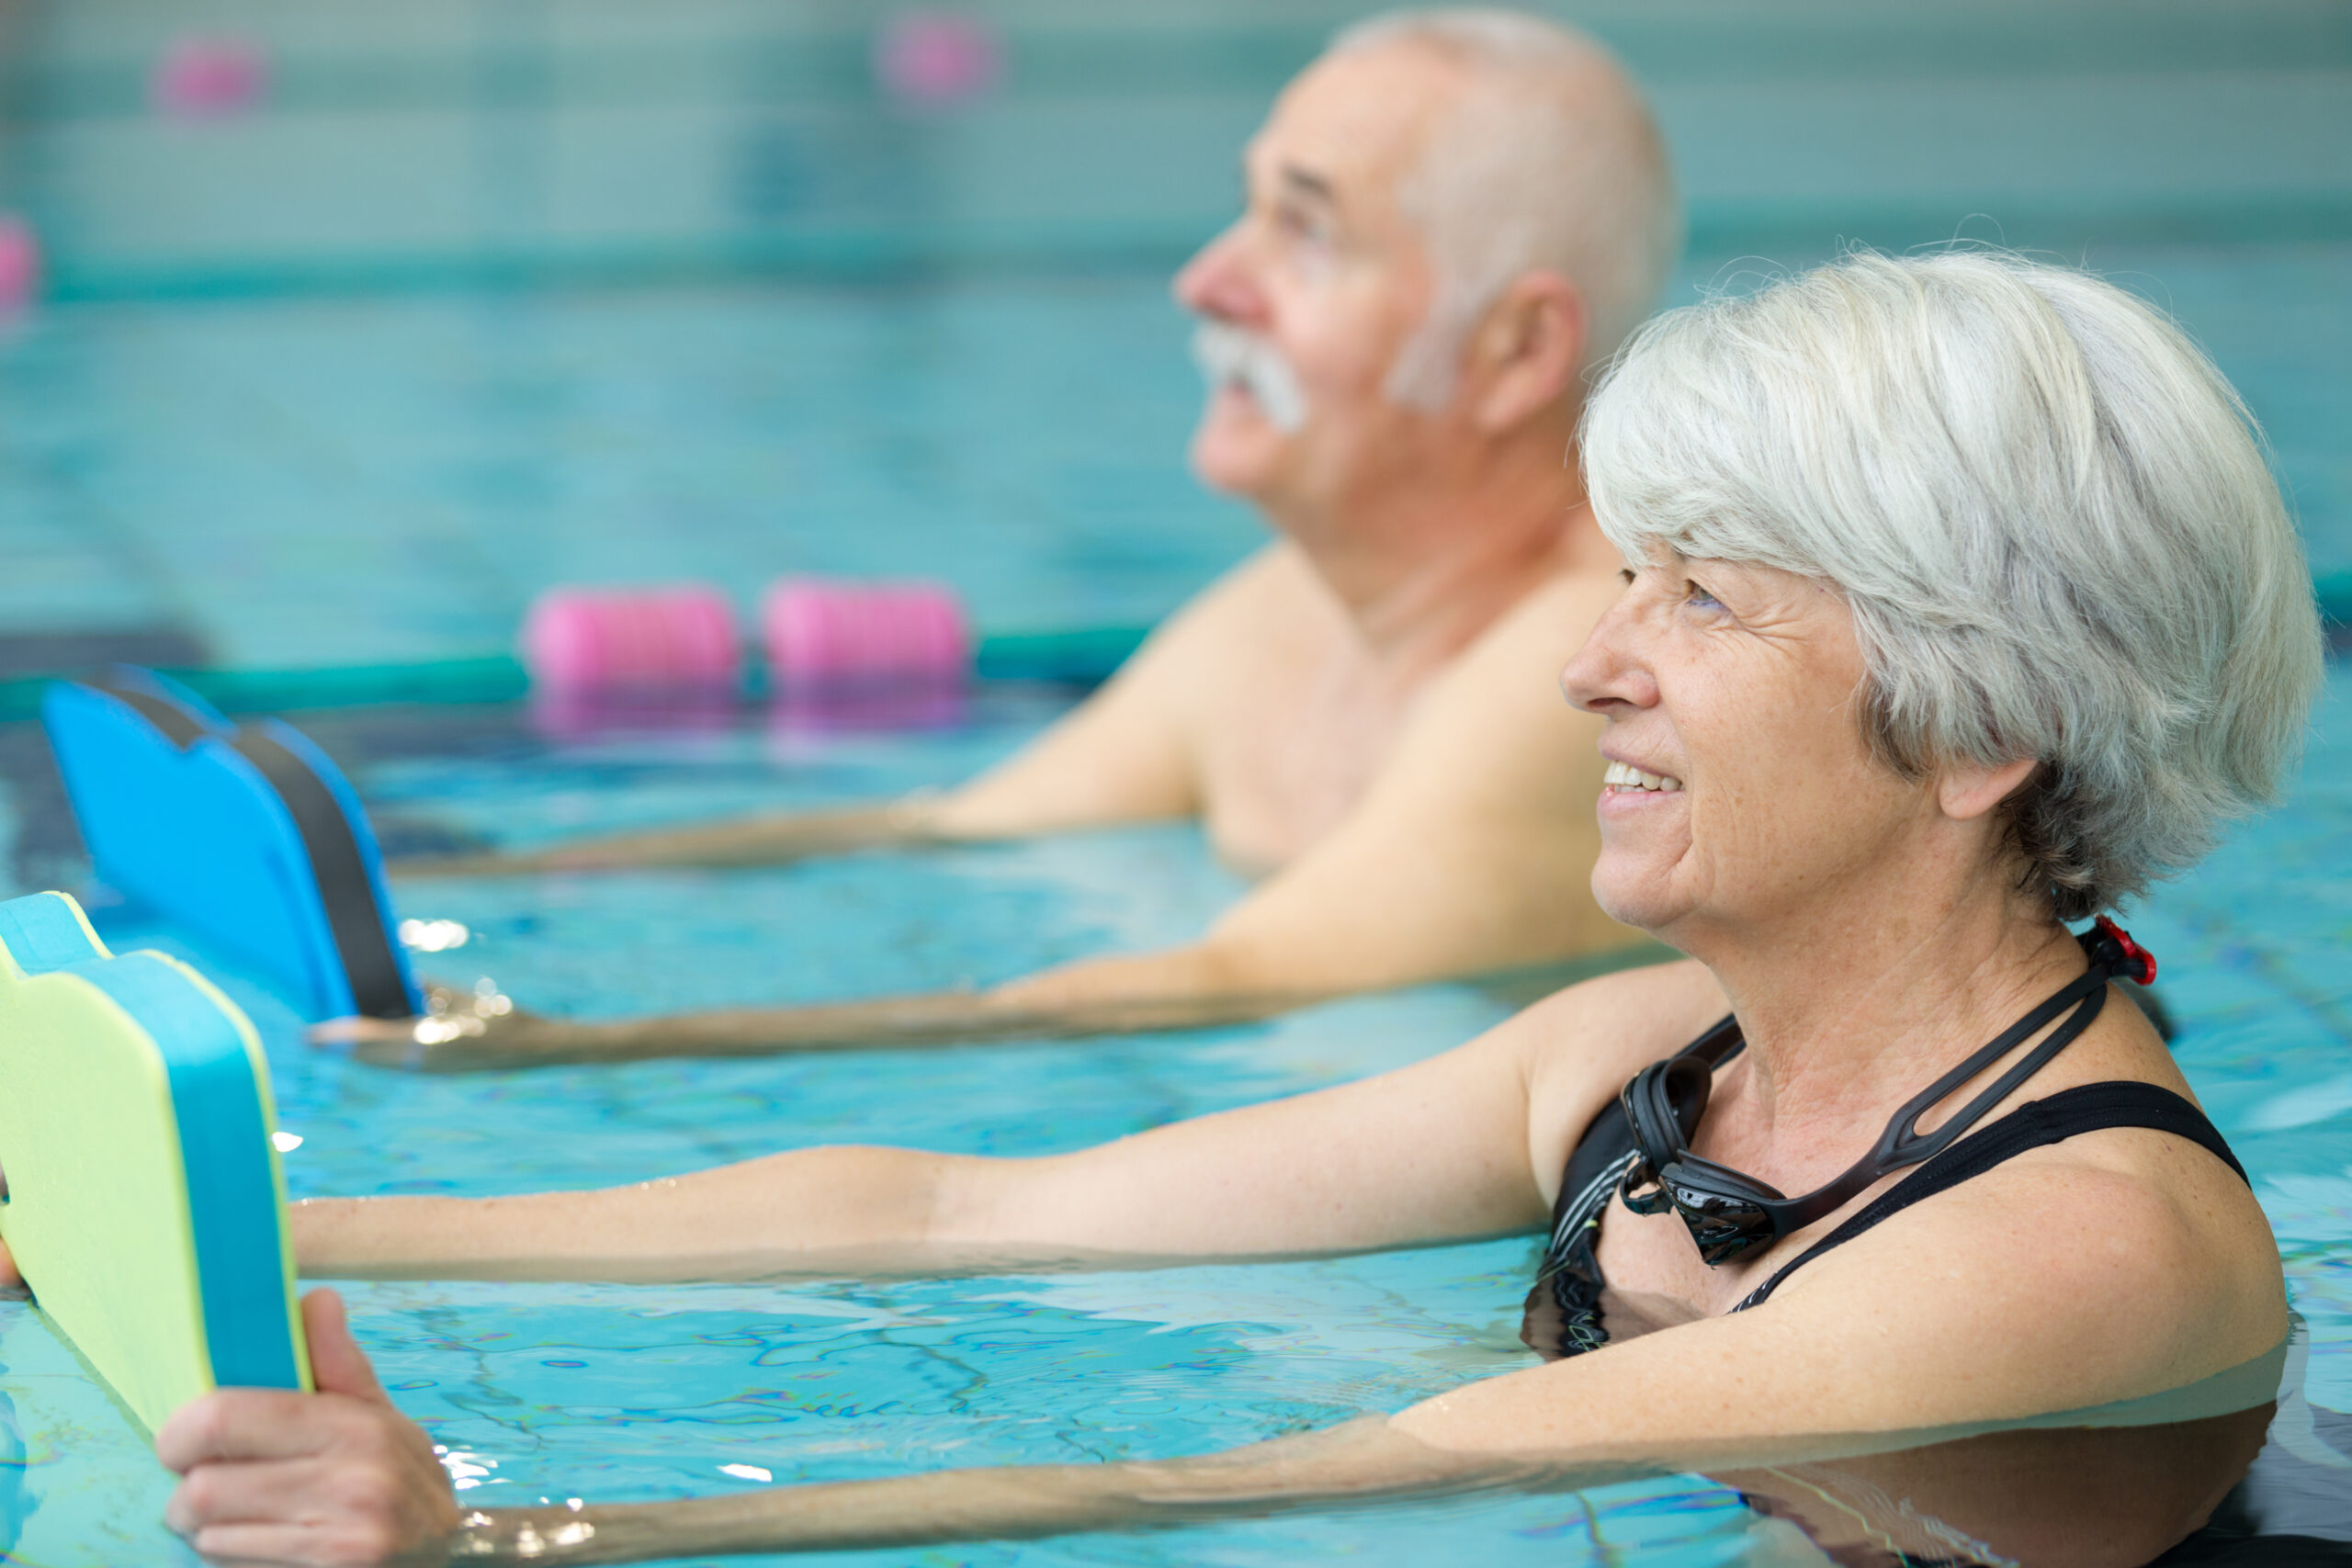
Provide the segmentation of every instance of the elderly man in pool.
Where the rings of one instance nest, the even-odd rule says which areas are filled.
[[[1611,915],[1681,947],[1692,961],[1590,979],[1451,1053],[1385,1076],[1036,1160],[821,1147],[617,1190],[507,1198],[315,1200],[293,1211],[297,1253],[311,1275],[654,1280],[1148,1265],[1401,1247],[1551,1226],[1525,1334],[1550,1363],[1460,1386],[1395,1415],[1209,1458],[940,1473],[664,1505],[462,1513],[421,1433],[384,1401],[327,1293],[308,1307],[322,1393],[219,1392],[172,1418],[158,1449],[186,1478],[169,1517],[207,1552],[348,1562],[423,1546],[481,1553],[535,1542],[551,1561],[1026,1535],[1540,1477],[1542,1483],[1898,1442],[1898,1434],[2107,1406],[2268,1364],[2289,1326],[2278,1254],[2246,1179],[2143,1017],[2109,996],[2147,957],[2098,913],[2199,856],[2225,814],[2271,796],[2297,746],[2321,667],[2320,634],[2296,536],[2235,396],[2177,330],[2142,302],[2088,276],[1994,254],[1863,256],[1667,317],[1645,331],[1595,396],[1583,446],[1597,514],[1626,562],[1621,593],[1564,672],[1567,697],[1603,726],[1594,895]],[[2200,1524],[2228,1476],[2149,1495],[2112,1542],[2116,1562],[2144,1562]]]
[[[1197,815],[1220,857],[1266,878],[1202,938],[1174,950],[1092,959],[996,987],[874,1003],[571,1025],[469,1009],[415,1030],[356,1021],[329,1030],[453,1065],[926,1039],[1020,1036],[1219,1021],[1348,991],[1542,964],[1623,947],[1635,937],[1596,909],[1582,888],[1597,843],[1582,803],[1599,784],[1595,719],[1548,701],[1551,677],[1609,599],[1616,559],[1589,521],[1570,449],[1586,377],[1649,310],[1678,253],[1678,216],[1663,147],[1636,92],[1598,46],[1548,21],[1496,12],[1436,12],[1380,20],[1346,34],[1284,93],[1246,157],[1247,209],[1177,279],[1213,389],[1192,448],[1202,479],[1254,502],[1281,537],[1172,617],[1110,684],[1008,762],[959,789],[896,805],[693,829],[436,868],[471,871],[772,861],[842,848],[988,840]]]

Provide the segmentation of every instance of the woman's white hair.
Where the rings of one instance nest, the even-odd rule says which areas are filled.
[[[1578,287],[1588,310],[1586,364],[1604,362],[1654,306],[1680,254],[1680,214],[1667,150],[1641,95],[1609,51],[1587,35],[1544,17],[1502,9],[1447,8],[1388,13],[1356,23],[1334,37],[1326,59],[1400,47],[1424,49],[1466,70],[1472,80],[1445,108],[1396,189],[1399,205],[1419,230],[1436,276],[1437,290],[1424,322],[1397,355],[1387,388],[1400,400],[1437,409],[1450,399],[1466,337],[1511,282],[1532,269],[1556,270]]]
[[[1859,253],[1741,298],[1716,298],[1654,320],[1631,339],[1588,408],[1582,447],[1591,501],[1607,536],[1637,560],[1658,551],[1776,567],[1830,583],[1850,605],[1868,668],[1860,716],[1876,753],[1906,776],[1927,776],[1942,761],[2042,763],[2006,808],[2029,880],[2068,919],[2107,909],[2204,854],[2224,818],[2271,799],[2298,751],[2324,655],[2304,557],[2247,412],[2225,379],[2172,321],[2140,299],[2087,274],[1994,252],[1954,252],[1904,258]]]

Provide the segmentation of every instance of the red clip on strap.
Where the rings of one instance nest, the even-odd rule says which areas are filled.
[[[2105,916],[2099,916],[2095,922],[2098,931],[2116,942],[2131,964],[2126,976],[2143,987],[2153,985],[2157,974],[2158,965],[2154,956],[2138,944],[2128,932]]]

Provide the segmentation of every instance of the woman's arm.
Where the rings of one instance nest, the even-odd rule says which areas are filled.
[[[602,1190],[493,1199],[395,1198],[311,1201],[291,1211],[298,1261],[311,1276],[652,1279],[757,1278],[791,1273],[927,1273],[1121,1259],[1125,1263],[1340,1251],[1505,1231],[1541,1223],[1559,1166],[1561,1126],[1579,1126],[1622,1079],[1624,1058],[1668,1048],[1665,1033],[1715,1003],[1704,975],[1689,965],[1611,976],[1566,991],[1461,1047],[1401,1070],[1326,1090],[1183,1122],[1070,1155],[1011,1161],[870,1147],[799,1150],[682,1177]]]
[[[2012,1181],[1981,1203],[1856,1243],[1755,1312],[1705,1318],[1565,1360],[1467,1384],[1396,1414],[1189,1461],[945,1472],[895,1480],[777,1489],[728,1499],[579,1512],[578,1562],[623,1561],[661,1551],[789,1551],[1035,1536],[1074,1530],[1171,1524],[1478,1489],[1589,1486],[1637,1474],[1815,1463],[1949,1441],[2062,1411],[2086,1411],[2178,1390],[2111,1420],[2169,1427],[2268,1399],[2276,1382],[2228,1375],[2275,1348],[2287,1329],[2274,1267],[2214,1271],[2196,1262],[2205,1224],[2156,1201],[2087,1209],[2055,1182]],[[2195,1468],[2210,1506],[2259,1443],[2259,1421],[2207,1436]],[[477,1515],[458,1539],[504,1550],[529,1529],[548,1540],[546,1516]],[[2141,1497],[2128,1518],[2143,1528],[2161,1513]],[[2165,1450],[2146,1458],[2178,1470],[2179,1455]],[[2184,1506],[2177,1521],[2183,1535],[2199,1520]],[[1981,1472],[1982,1448],[1963,1456]]]
[[[1434,1451],[1376,1418],[1191,1461],[950,1471],[882,1481],[799,1486],[667,1504],[461,1510],[425,1434],[394,1410],[345,1325],[339,1300],[322,1290],[302,1302],[318,1393],[221,1390],[183,1407],[156,1435],[159,1459],[185,1478],[167,1506],[166,1521],[209,1558],[306,1563],[533,1562],[580,1563],[1041,1536],[1087,1529],[1164,1524],[1510,1482],[1528,1468],[1518,1461]]]
[[[465,1513],[442,1549],[454,1561],[545,1561],[564,1563],[628,1562],[688,1553],[718,1555],[859,1549],[949,1542],[1031,1539],[1081,1531],[1178,1526],[1313,1507],[1363,1506],[1389,1499],[1558,1483],[1593,1484],[1639,1472],[1635,1467],[1593,1464],[1562,1477],[1555,1468],[1510,1458],[1436,1451],[1374,1417],[1201,1458],[1171,1461],[953,1470],[878,1481],[823,1483],[662,1504],[480,1511]]]
[[[684,1555],[858,1548],[1162,1525],[1480,1488],[1589,1485],[1635,1473],[1807,1463],[1951,1439],[1962,1432],[2194,1385],[2175,1412],[2141,1410],[2141,1420],[2195,1420],[2268,1396],[2218,1375],[2263,1354],[2286,1327],[2274,1267],[2242,1269],[2246,1216],[2197,1201],[2196,1182],[2150,1203],[2103,1184],[2014,1179],[1983,1203],[1935,1200],[1833,1255],[1756,1312],[1702,1319],[1563,1361],[1465,1385],[1399,1413],[1199,1459],[944,1472],[888,1480],[810,1485],[680,1503],[459,1513],[422,1436],[385,1401],[324,1292],[306,1303],[321,1394],[225,1390],[175,1416],[157,1439],[165,1462],[187,1476],[170,1517],[207,1553],[312,1561],[521,1561],[608,1562]],[[2225,1381],[2234,1404],[2197,1398]],[[2224,1461],[2255,1443],[2208,1444]]]

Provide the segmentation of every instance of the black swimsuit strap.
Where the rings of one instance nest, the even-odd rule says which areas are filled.
[[[1595,1350],[1608,1341],[1601,1308],[1605,1285],[1594,1249],[1601,1216],[1640,1154],[1623,1096],[1610,1098],[1588,1124],[1570,1152],[1553,1213],[1553,1231],[1524,1307],[1521,1339],[1547,1359]],[[1677,1058],[1695,1056],[1715,1068],[1737,1055],[1746,1044],[1735,1020],[1727,1015],[1677,1055]]]
[[[2019,1154],[2089,1132],[2126,1126],[2168,1133],[2193,1141],[2225,1163],[2244,1181],[2247,1174],[2208,1118],[2193,1104],[2169,1090],[2143,1082],[2118,1080],[2078,1086],[2028,1103],[1975,1134],[1951,1145],[1860,1210],[1775,1273],[1732,1310],[1741,1311],[1764,1302],[1790,1274],[1826,1251],[1855,1238],[1900,1211],[1981,1175]]]

